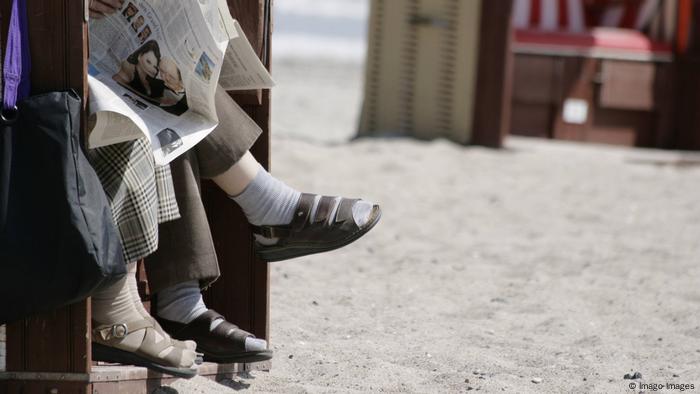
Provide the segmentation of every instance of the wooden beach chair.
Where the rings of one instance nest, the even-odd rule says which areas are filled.
[[[44,315],[33,317],[7,325],[6,371],[0,372],[0,393],[98,393],[149,392],[173,378],[135,367],[96,365],[91,359],[91,324],[90,299]],[[223,276],[205,293],[207,303],[231,321],[260,338],[268,339],[269,281],[268,266],[256,258],[252,250],[252,237],[241,210],[213,185],[205,182],[203,194]],[[85,96],[87,92],[87,0],[30,0],[27,4],[33,65],[31,78],[34,93],[72,88]],[[227,0],[233,16],[238,19],[252,44],[266,65],[270,64],[270,0]],[[269,168],[270,91],[251,91],[232,95],[265,131],[251,151],[265,167]],[[200,374],[213,378],[230,377],[234,374],[253,369],[270,369],[270,362],[247,365],[227,365],[205,364],[200,369]],[[0,13],[3,22],[2,31],[7,31],[10,0],[0,0]],[[142,289],[147,290],[147,279],[141,277]]]
[[[648,147],[668,148],[677,147],[675,118],[678,76],[678,51],[674,44],[678,0],[642,0],[633,2],[613,3],[615,7],[609,9],[604,0],[598,1],[599,9],[584,8],[584,0],[516,0],[513,22],[515,28],[513,46],[514,64],[511,129],[512,134],[577,141]]]
[[[369,26],[369,46],[365,82],[365,96],[358,136],[381,135],[401,135],[427,139],[443,137],[461,144],[475,144],[499,148],[509,127],[510,93],[510,22],[511,2],[499,0],[434,0],[412,1],[372,0]]]

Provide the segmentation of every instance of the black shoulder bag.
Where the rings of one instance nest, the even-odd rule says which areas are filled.
[[[96,174],[85,157],[80,144],[81,98],[73,91],[47,93],[29,97],[29,52],[25,0],[14,0],[13,4],[3,71],[4,86],[3,107],[0,118],[0,324],[82,300],[98,287],[124,275],[126,270],[118,231],[113,221],[106,196]]]

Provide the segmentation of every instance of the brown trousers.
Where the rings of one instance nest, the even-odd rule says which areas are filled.
[[[159,226],[159,242],[158,251],[146,258],[145,266],[151,291],[155,293],[167,287],[187,281],[198,280],[201,287],[206,287],[218,278],[220,274],[209,225],[201,199],[200,180],[214,177],[231,168],[250,148],[262,132],[257,125],[230,97],[220,86],[216,93],[216,109],[220,124],[212,132],[195,147],[170,163],[177,202],[181,215],[180,219],[164,223]]]

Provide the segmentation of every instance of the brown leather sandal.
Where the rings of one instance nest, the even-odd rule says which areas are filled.
[[[219,363],[248,363],[268,360],[272,358],[273,352],[269,350],[246,351],[245,342],[248,337],[256,338],[254,335],[225,320],[222,315],[210,309],[188,324],[171,321],[158,317],[157,319],[163,329],[174,338],[181,340],[194,340],[197,344],[197,351],[204,354],[204,361]],[[214,330],[210,330],[211,323],[219,318],[224,319]]]
[[[279,261],[332,250],[348,245],[358,239],[374,227],[381,217],[381,210],[377,204],[373,206],[369,220],[364,226],[360,227],[353,219],[352,208],[359,199],[354,199],[326,196],[320,198],[315,214],[312,219],[312,212],[316,195],[304,193],[301,197],[293,219],[289,225],[273,226],[252,226],[254,233],[266,238],[279,239],[275,244],[266,245],[256,242],[256,252],[261,259],[269,262]]]

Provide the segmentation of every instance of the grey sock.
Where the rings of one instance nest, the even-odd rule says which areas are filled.
[[[198,281],[194,280],[192,281],[184,282],[164,289],[158,293],[158,316],[165,319],[186,324],[192,321],[208,310],[203,300],[199,286]]]
[[[165,289],[158,293],[158,316],[165,319],[186,324],[192,321],[208,310],[203,300],[197,280],[184,282]],[[246,351],[260,351],[267,349],[267,343],[264,339],[250,338],[246,338],[245,343]],[[210,323],[210,330],[212,331],[224,321],[224,319],[216,319]]]
[[[275,178],[266,171],[262,167],[256,176],[240,195],[230,197],[237,202],[244,212],[249,222],[254,225],[282,225],[290,223],[292,219],[300,197],[301,193]]]

